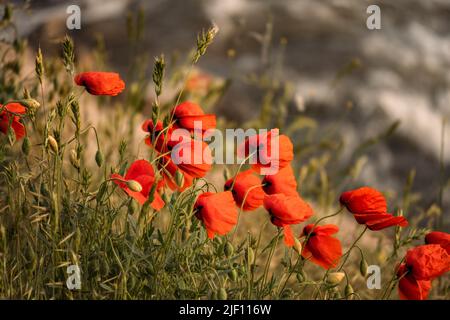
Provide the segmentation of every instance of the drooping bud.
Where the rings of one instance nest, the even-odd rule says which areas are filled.
[[[353,299],[354,290],[352,286],[349,284],[347,284],[345,288],[345,295],[347,299]]]
[[[360,272],[363,277],[366,277],[367,276],[367,272],[368,266],[367,262],[363,256],[361,257],[360,266]]]
[[[142,190],[142,185],[138,182],[135,180],[128,180],[127,182],[126,180],[127,187],[131,190],[135,192],[141,192]]]
[[[101,151],[99,150],[101,149],[97,150],[95,157],[95,160],[98,167],[101,167],[103,163],[103,155]]]
[[[28,137],[26,136],[23,141],[22,146],[22,151],[25,155],[29,155],[31,144],[30,146],[30,141]]]
[[[344,279],[345,275],[345,273],[341,272],[332,272],[334,273],[329,273],[326,279],[326,283],[331,286],[336,286]]]

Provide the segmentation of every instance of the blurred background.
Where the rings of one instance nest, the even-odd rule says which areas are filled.
[[[88,0],[82,1],[40,0],[36,1],[12,1],[19,6],[14,17],[19,35],[27,39],[33,51],[40,45],[47,55],[59,54],[59,41],[67,32],[75,39],[78,61],[90,59],[90,53],[101,44],[111,69],[117,70],[126,78],[134,53],[127,38],[127,17],[139,13],[143,15],[143,33],[138,45],[140,51],[150,59],[162,53],[173,58],[187,54],[195,44],[197,33],[214,22],[220,29],[219,35],[199,65],[201,72],[212,77],[231,79],[229,89],[213,110],[235,123],[247,122],[258,116],[261,105],[267,98],[266,92],[251,85],[249,78],[271,63],[277,66],[269,76],[289,84],[290,96],[287,102],[288,112],[293,122],[299,114],[313,118],[318,124],[318,128],[328,128],[339,122],[339,132],[349,150],[391,128],[396,128],[394,133],[368,150],[358,183],[370,184],[385,190],[402,190],[411,170],[416,169],[414,191],[420,193],[425,206],[441,201],[448,221],[449,192],[438,193],[450,183],[447,174],[450,164],[450,126],[445,130],[444,121],[450,114],[450,0],[403,0],[391,1],[339,0],[320,1],[296,0],[187,0],[183,1],[165,0]],[[68,30],[66,26],[67,6],[77,4],[81,9],[81,30]],[[366,27],[367,7],[376,3],[381,9],[381,30],[370,30]],[[8,30],[3,30],[1,35],[3,39],[8,37]],[[343,153],[343,161],[351,155]],[[151,67],[145,73],[151,76]]]

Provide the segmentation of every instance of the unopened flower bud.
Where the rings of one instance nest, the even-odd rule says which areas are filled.
[[[336,286],[344,279],[345,275],[343,272],[332,272],[334,273],[329,273],[326,279],[326,283],[329,285],[334,286]]]
[[[347,284],[345,288],[345,295],[347,299],[353,299],[354,290],[352,286],[349,284]]]
[[[22,152],[26,155],[28,155],[30,151],[30,147],[31,147],[29,138],[27,137],[25,137],[22,144]]]
[[[224,251],[226,257],[229,257],[233,255],[234,251],[233,245],[229,242],[227,242],[225,246]]]
[[[101,149],[97,150],[95,157],[96,165],[97,163],[98,167],[101,167],[103,163],[103,155],[101,151],[99,150]]]
[[[227,300],[227,294],[226,289],[222,287],[222,288],[219,289],[217,295],[219,300]]]
[[[132,191],[137,192],[141,192],[142,190],[142,185],[138,182],[134,180],[128,180],[127,182],[126,180],[127,187]]]
[[[367,273],[367,270],[368,266],[367,262],[364,257],[361,257],[360,266],[360,272],[363,277],[366,277]]]
[[[299,256],[302,252],[302,245],[300,241],[296,238],[294,238],[294,249],[298,252]]]
[[[234,269],[232,269],[228,274],[229,277],[231,281],[235,282],[237,280],[238,276],[238,274],[236,270]]]

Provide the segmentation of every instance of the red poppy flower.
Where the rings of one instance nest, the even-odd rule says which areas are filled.
[[[285,167],[290,164],[294,157],[293,150],[293,145],[289,137],[285,135],[280,135],[278,129],[273,129],[268,132],[253,136],[247,138],[242,145],[238,147],[238,156],[241,158],[246,158],[250,156],[250,162],[254,170],[263,174],[276,174],[280,169]]]
[[[229,179],[225,184],[224,189],[231,191],[236,202],[238,207],[242,207],[244,211],[249,211],[254,210],[261,206],[263,202],[265,194],[261,186],[261,182],[260,178],[256,176],[252,170],[248,170],[239,173],[236,177]],[[242,205],[244,199],[246,200],[243,206]],[[233,190],[231,188],[233,184]]]
[[[118,73],[108,72],[85,72],[76,75],[74,79],[76,84],[80,86],[84,86],[89,93],[93,95],[98,95],[115,96],[122,92],[125,87],[125,83],[120,77]]]
[[[289,196],[282,194],[275,194],[273,195],[266,195],[264,199],[264,206],[270,215],[272,224],[279,227],[284,227],[286,245],[290,246],[294,245],[292,233],[288,226],[294,224],[298,224],[306,220],[313,215],[313,210],[299,195]]]
[[[14,132],[17,140],[22,139],[26,134],[26,130],[24,125],[20,121],[20,116],[17,115],[19,114],[21,115],[26,113],[26,108],[18,103],[10,103],[3,107],[0,103],[0,132],[7,134],[10,126]]]
[[[212,165],[212,154],[208,144],[204,142],[199,140],[189,139],[185,139],[181,142],[177,143],[173,146],[168,146],[169,150],[171,150],[171,158],[174,163],[183,171],[193,177],[204,177],[209,170],[211,169]]]
[[[387,205],[384,197],[378,190],[368,187],[363,187],[358,189],[342,193],[340,197],[340,203],[346,207],[354,216],[356,220],[359,224],[364,224],[371,230],[375,231],[396,225],[403,227],[407,226],[408,224],[407,220],[402,216],[394,216],[387,212]]]
[[[163,156],[157,160],[157,165],[163,177],[163,180],[171,190],[177,190],[183,191],[187,188],[192,185],[193,181],[193,177],[185,172],[184,172],[171,160],[170,156]],[[176,178],[175,177],[177,170],[183,175],[183,186],[178,186],[176,182]]]
[[[266,175],[263,180],[263,187],[264,191],[268,194],[272,194],[281,193],[287,195],[297,195],[297,184],[291,164],[286,166],[286,167],[280,170],[276,174],[272,175]]]
[[[309,236],[306,243],[303,248],[302,255],[305,259],[309,259],[314,263],[326,269],[333,268],[337,266],[342,255],[342,248],[339,240],[331,236],[332,235],[338,232],[339,228],[335,225],[331,224],[320,226],[314,226],[312,223],[303,228],[303,236]]]
[[[145,139],[145,143],[150,146],[153,146],[158,152],[162,153],[166,152],[166,147],[165,149],[166,142],[165,133],[164,135],[163,128],[163,123],[160,121],[157,122],[156,127],[153,123],[153,120],[149,119],[151,120],[146,120],[142,125],[142,129],[144,132],[148,132],[149,134]]]
[[[439,244],[429,244],[416,247],[407,251],[405,259],[405,264],[411,275],[418,280],[431,280],[449,271],[450,269],[450,256]]]
[[[401,264],[397,272],[397,277],[400,278],[398,285],[398,290],[400,299],[405,300],[423,300],[427,299],[429,293],[432,285],[430,280],[417,280],[409,273],[406,264]]]
[[[443,232],[435,231],[428,233],[425,237],[425,243],[428,244],[438,244],[444,249],[445,249],[448,254],[450,254],[450,234]]]
[[[111,179],[131,197],[138,201],[140,204],[144,204],[148,199],[150,191],[152,187],[155,182],[155,176],[153,168],[149,162],[145,160],[137,160],[132,163],[124,177],[118,174],[112,174]],[[155,210],[159,210],[164,207],[165,203],[157,192],[155,192],[153,201],[151,205]],[[134,191],[130,189],[127,182],[134,181],[138,183],[142,187],[141,191]]]
[[[195,122],[201,124],[201,129],[202,133],[210,129],[214,129],[216,126],[216,116],[212,114],[205,114],[199,105],[188,101],[182,103],[177,106],[172,110],[172,114],[175,128],[183,128],[188,130],[192,133],[195,128]]]
[[[196,217],[203,222],[209,238],[214,238],[215,234],[224,235],[228,233],[237,224],[238,216],[238,212],[231,192],[226,191],[217,193],[205,192],[199,196],[194,206]]]

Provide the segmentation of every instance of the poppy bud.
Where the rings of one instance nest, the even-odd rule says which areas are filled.
[[[233,255],[234,251],[233,245],[229,242],[227,242],[224,249],[224,254],[225,252],[226,257],[229,257]]]
[[[238,274],[236,270],[234,269],[232,269],[228,274],[229,277],[232,282],[233,280],[233,282],[237,280]]]
[[[142,190],[142,185],[138,182],[134,180],[128,180],[127,182],[126,180],[127,187],[132,191],[137,192],[141,192]]]
[[[175,181],[178,187],[182,187],[184,184],[184,176],[178,169],[175,174]]]
[[[349,284],[347,284],[345,288],[345,295],[347,299],[353,299],[354,290],[352,286]]]
[[[227,294],[226,289],[222,287],[222,288],[219,289],[217,295],[218,295],[218,299],[221,300],[227,300]]]
[[[51,149],[54,153],[58,153],[58,144],[56,140],[53,136],[49,135],[47,139],[48,144],[49,144]]]
[[[28,137],[25,137],[22,144],[22,152],[26,155],[28,155],[30,151],[30,141]]]
[[[334,273],[329,273],[326,279],[326,283],[331,286],[336,286],[342,281],[345,276],[346,275],[342,272],[332,272]]]
[[[95,157],[95,160],[99,168],[100,167],[101,167],[103,163],[103,155],[101,151],[99,150],[101,149],[97,150]]]
[[[298,253],[299,254],[301,255],[302,251],[302,245],[298,239],[296,238],[294,238],[294,248]]]
[[[367,270],[368,266],[367,262],[363,256],[361,257],[360,266],[360,272],[363,277],[366,277],[367,273]]]

